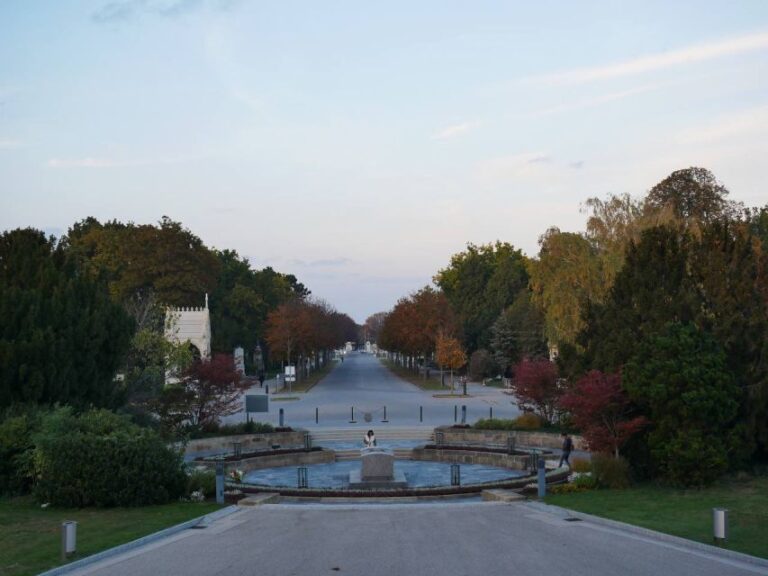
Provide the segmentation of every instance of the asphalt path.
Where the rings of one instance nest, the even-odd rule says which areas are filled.
[[[336,574],[362,576],[418,575],[423,576],[464,576],[513,574],[517,576],[668,576],[737,576],[768,575],[768,562],[754,564],[677,539],[605,525],[588,519],[577,522],[566,521],[560,510],[535,503],[474,503],[468,504],[362,505],[272,505],[243,509],[200,530],[187,530],[161,541],[89,566],[74,574],[98,576],[134,576],[138,574],[200,576],[258,574],[262,576],[312,576]]]
[[[279,408],[284,409],[284,421],[286,425],[305,428],[340,427],[360,428],[389,426],[394,427],[432,427],[444,424],[454,424],[455,413],[461,419],[461,405],[467,406],[467,423],[489,417],[492,409],[494,418],[513,418],[520,414],[514,397],[499,389],[475,384],[468,385],[468,399],[460,396],[450,397],[449,389],[443,392],[425,391],[393,374],[373,354],[351,353],[327,376],[307,393],[291,393],[285,390],[278,394],[270,394],[269,413],[251,414],[255,420],[279,424]],[[246,420],[243,412],[225,418],[225,422],[241,422]],[[256,387],[250,389],[249,394],[264,394],[264,388]],[[382,423],[386,405],[388,423]],[[351,424],[353,406],[356,424]],[[365,414],[370,414],[371,422],[365,422]]]

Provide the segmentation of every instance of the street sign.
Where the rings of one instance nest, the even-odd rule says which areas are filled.
[[[246,405],[246,413],[255,412],[268,412],[268,397],[265,395],[245,395]]]
[[[285,382],[291,383],[296,381],[296,366],[290,365],[285,367]]]

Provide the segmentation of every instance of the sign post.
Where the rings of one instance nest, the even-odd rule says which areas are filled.
[[[292,391],[291,384],[296,381],[296,369],[295,365],[289,365],[285,367],[285,380],[288,385],[289,383],[289,393]]]

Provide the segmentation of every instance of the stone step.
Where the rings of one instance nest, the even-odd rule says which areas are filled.
[[[513,490],[501,489],[488,489],[481,492],[483,501],[512,502],[526,500],[525,496]]]
[[[413,428],[409,429],[379,429],[375,430],[377,439],[382,440],[420,440],[429,441],[433,440],[433,430],[428,428]],[[312,440],[316,443],[334,441],[355,441],[360,440],[365,433],[365,430],[357,429],[334,429],[328,430],[311,431]]]
[[[269,503],[275,503],[279,501],[279,493],[257,493],[241,499],[237,502],[237,506],[257,506]]]
[[[360,450],[357,449],[353,450],[341,450],[335,451],[336,461],[344,461],[360,459],[361,455]],[[392,452],[395,459],[410,459],[412,453],[412,449],[394,449]]]

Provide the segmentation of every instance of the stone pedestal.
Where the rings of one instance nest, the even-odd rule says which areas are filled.
[[[391,451],[378,448],[366,448],[361,451],[361,471],[350,471],[349,485],[350,489],[370,489],[403,488],[407,487],[407,482],[403,473],[394,471],[394,456]]]

